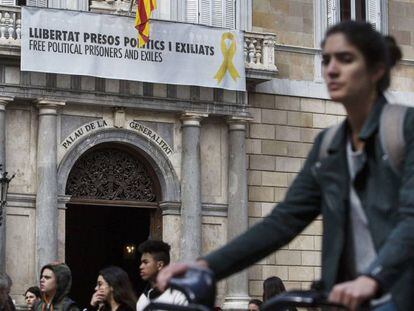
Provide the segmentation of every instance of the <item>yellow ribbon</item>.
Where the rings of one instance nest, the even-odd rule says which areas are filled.
[[[222,64],[217,72],[214,77],[220,84],[225,75],[227,70],[235,82],[237,78],[241,78],[236,68],[233,63],[233,59],[235,55],[236,49],[236,41],[233,34],[229,32],[223,34],[221,40],[221,50],[224,58]],[[229,47],[227,49],[226,40],[230,40],[231,42]]]

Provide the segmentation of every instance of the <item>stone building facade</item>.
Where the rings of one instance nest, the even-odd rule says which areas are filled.
[[[249,95],[249,111],[254,119],[249,124],[249,131],[247,136],[249,211],[249,224],[254,223],[270,212],[276,202],[281,202],[289,185],[301,167],[316,135],[324,128],[342,121],[345,115],[342,106],[329,100],[321,78],[320,53],[319,45],[326,27],[340,19],[341,1],[253,1],[253,24],[256,31],[268,32],[276,34],[276,65],[279,73],[276,78],[258,85]],[[268,277],[278,274],[289,288],[309,288],[311,282],[320,276],[321,235],[322,231],[321,219],[317,219],[288,245],[249,269],[249,294],[258,298],[262,296],[262,281]],[[388,94],[390,101],[414,105],[412,78],[413,63],[412,40],[413,32],[409,25],[413,20],[410,13],[414,8],[412,3],[401,1],[355,1],[370,6],[376,13],[373,18],[367,12],[367,20],[371,21],[381,32],[394,36],[403,49],[403,60],[393,72],[392,85]]]
[[[2,227],[0,245],[3,267],[13,279],[12,297],[21,305],[24,290],[37,282],[39,267],[52,260],[66,260],[72,267],[75,285],[86,279],[80,299],[86,300],[98,270],[110,262],[123,266],[133,278],[137,278],[138,254],[129,258],[124,247],[135,246],[149,236],[163,239],[172,245],[173,260],[194,258],[223,244],[269,213],[275,203],[282,200],[287,188],[301,167],[316,135],[321,129],[341,121],[345,115],[342,107],[330,101],[321,78],[319,43],[327,26],[341,19],[341,1],[295,0],[210,1],[224,5],[230,3],[228,11],[233,20],[224,14],[221,24],[214,24],[214,10],[206,17],[200,13],[197,21],[191,9],[196,0],[172,0],[161,6],[157,17],[181,21],[201,22],[241,29],[245,32],[245,60],[248,89],[247,93],[182,85],[153,84],[140,82],[20,71],[20,9],[13,0],[3,0],[0,10],[0,143],[0,159],[10,173],[17,173],[9,188],[6,226]],[[218,302],[228,309],[242,309],[250,297],[261,297],[263,279],[275,275],[281,277],[289,288],[305,288],[320,275],[321,219],[317,220],[287,246],[243,272],[219,284]],[[395,101],[412,103],[414,88],[412,80],[414,51],[412,51],[414,4],[402,1],[363,1],[368,6],[366,17],[382,31],[394,35],[404,49],[404,60],[395,71],[390,96]],[[129,0],[105,0],[84,2],[80,1],[49,1],[49,6],[111,14],[128,14]],[[34,1],[36,5],[45,5],[45,1]]]

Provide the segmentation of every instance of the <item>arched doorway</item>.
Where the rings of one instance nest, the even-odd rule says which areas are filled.
[[[125,144],[101,143],[89,149],[78,158],[69,173],[66,185],[66,194],[71,196],[66,213],[66,240],[65,249],[66,261],[72,270],[73,278],[71,297],[77,302],[80,307],[87,307],[94,288],[99,270],[109,265],[117,265],[127,271],[135,288],[139,292],[143,285],[139,277],[138,268],[140,255],[136,250],[137,246],[149,237],[156,238],[162,238],[161,213],[157,203],[161,197],[159,181],[153,169],[146,159],[140,155],[137,149],[129,147]]]

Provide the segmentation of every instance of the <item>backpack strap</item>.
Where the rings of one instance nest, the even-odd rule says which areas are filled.
[[[401,176],[402,172],[405,153],[404,125],[404,121],[407,110],[406,106],[391,104],[386,104],[383,108],[380,118],[380,127],[379,132],[381,145],[384,150],[384,155],[388,157],[391,168],[399,176]]]
[[[332,142],[335,135],[341,126],[342,122],[340,123],[335,125],[328,128],[324,134],[321,143],[319,150],[318,160],[320,161],[327,157],[328,153],[328,150]]]

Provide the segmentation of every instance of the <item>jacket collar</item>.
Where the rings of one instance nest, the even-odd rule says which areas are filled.
[[[149,300],[153,300],[159,297],[162,293],[156,288],[151,287],[151,286],[149,283],[145,288],[143,293]]]
[[[377,131],[379,127],[380,116],[383,108],[387,101],[383,94],[380,94],[376,100],[367,118],[359,135],[359,138],[364,141],[365,141]],[[346,118],[342,123],[333,140],[330,147],[328,149],[328,153],[334,153],[338,151],[343,147],[346,141],[349,130],[349,125]]]
[[[387,101],[383,94],[380,94],[374,104],[371,111],[368,116],[359,135],[359,138],[364,141],[365,141],[377,131],[379,127],[380,116],[382,111],[385,104],[387,104]]]

